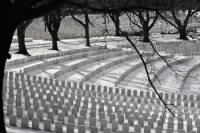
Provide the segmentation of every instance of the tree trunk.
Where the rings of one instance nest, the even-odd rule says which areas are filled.
[[[54,50],[59,51],[57,43],[58,39],[58,35],[57,32],[51,32],[50,35],[51,33],[52,41],[52,50]]]
[[[188,40],[186,28],[181,28],[183,29],[179,29],[179,37],[180,35],[179,39],[186,40]]]
[[[120,23],[119,14],[116,14],[116,18],[115,27],[115,36],[120,36]]]
[[[1,34],[1,38],[0,40],[2,45],[0,47],[1,58],[0,61],[0,122],[1,120],[0,125],[0,133],[6,133],[5,121],[4,119],[3,102],[4,104],[3,99],[3,81],[5,66],[8,55],[8,54],[12,40],[13,35],[15,30],[17,26],[16,26],[9,21],[3,20],[3,22],[1,21],[0,23],[4,28],[1,29],[1,32],[4,34]]]
[[[85,30],[85,34],[86,42],[86,46],[90,47],[90,45],[91,47],[90,42],[89,29],[87,27],[86,25]]]
[[[17,32],[18,42],[18,52],[16,53],[21,54],[22,54],[30,56],[30,55],[27,50],[25,44],[25,28],[23,29],[17,28]]]
[[[144,28],[143,38],[143,42],[150,42],[149,35],[149,31],[145,29]]]
[[[91,46],[90,43],[90,38],[89,25],[89,21],[88,14],[85,14],[85,27],[84,25],[85,31],[86,45],[86,46],[90,47]]]

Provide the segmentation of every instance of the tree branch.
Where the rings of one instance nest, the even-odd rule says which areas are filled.
[[[172,22],[165,18],[165,16],[164,16],[158,11],[156,11],[161,18],[172,26],[177,29],[179,28]]]
[[[150,24],[149,29],[149,30],[153,27],[156,22],[158,18],[158,13],[156,13],[156,16],[154,18],[152,23]]]
[[[136,46],[128,36],[129,35],[125,35],[125,37],[127,40],[132,46],[136,51],[142,62],[144,66],[145,71],[148,79],[148,81],[159,98],[165,107],[171,114],[172,116],[176,117],[176,116],[168,106],[167,102],[166,104],[165,102],[162,98],[161,96],[155,87],[151,80],[149,72],[146,64],[143,57],[140,52]]]
[[[85,27],[85,24],[80,20],[71,13],[72,18],[84,27]]]

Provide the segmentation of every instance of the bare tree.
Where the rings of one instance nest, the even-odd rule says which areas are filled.
[[[157,11],[157,12],[162,19],[167,22],[176,29],[179,33],[179,38],[183,40],[188,40],[187,33],[188,23],[189,25],[190,19],[193,15],[193,14],[197,12],[197,10],[188,9],[182,10],[178,10],[172,9],[169,13],[168,15],[170,16],[166,16],[167,14],[166,12],[164,16],[161,12]]]
[[[127,15],[131,23],[136,26],[140,29],[142,30],[143,34],[143,41],[146,42],[150,42],[149,35],[150,30],[152,29],[156,22],[158,18],[158,13],[154,12],[155,11],[143,10],[135,10],[131,11],[131,14],[126,13],[128,14]]]
[[[85,32],[86,46],[90,47],[90,33],[89,24],[93,24],[90,22],[88,11],[86,8],[80,10],[81,13],[76,13],[80,15],[82,12],[84,16],[84,20],[81,19],[77,17],[72,13],[75,11],[71,11],[71,15],[74,20],[78,22],[78,23],[84,27]]]
[[[47,28],[49,33],[50,33],[52,40],[52,50],[56,50],[57,51],[59,50],[58,47],[57,41],[59,40],[58,35],[58,33],[62,19],[64,18],[64,14],[62,14],[62,10],[60,9],[53,11],[48,14],[44,16],[44,21],[45,25]]]
[[[109,15],[111,19],[114,23],[115,27],[115,36],[120,36],[120,18],[121,14],[120,11],[116,10],[116,11],[109,13]]]
[[[27,49],[25,45],[25,32],[28,26],[31,24],[32,20],[27,20],[29,21],[25,21],[20,24],[17,28],[17,32],[18,42],[18,50],[17,54],[23,54],[29,56],[31,55],[29,54]]]

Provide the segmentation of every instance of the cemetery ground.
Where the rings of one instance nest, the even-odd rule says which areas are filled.
[[[108,36],[107,38],[103,37],[91,37],[92,47],[85,47],[85,39],[66,39],[59,42],[60,51],[55,51],[49,50],[51,46],[51,41],[27,39],[27,47],[32,57],[15,54],[17,48],[17,44],[13,42],[10,52],[12,57],[7,64],[4,82],[4,91],[6,123],[9,133],[24,132],[31,133],[44,132],[54,132],[58,133],[67,132],[73,133],[74,132],[103,133],[120,132],[127,133],[131,132],[144,133],[188,133],[199,133],[200,131],[197,125],[199,121],[199,79],[199,72],[200,64],[197,41],[181,41],[177,39],[177,35],[153,35],[152,40],[157,42],[156,48],[159,52],[166,59],[173,69],[168,68],[166,64],[157,56],[151,54],[152,48],[142,43],[137,46],[144,54],[144,58],[149,60],[149,69],[152,73],[151,78],[156,87],[165,101],[174,103],[179,111],[175,111],[181,120],[172,117],[168,111],[163,119],[164,107],[149,85],[141,62],[135,52],[123,38]],[[159,81],[154,75],[158,75]],[[181,43],[184,48],[180,48]],[[189,46],[188,42],[192,43]]]

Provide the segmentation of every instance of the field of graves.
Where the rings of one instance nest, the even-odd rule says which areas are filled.
[[[10,50],[12,57],[6,64],[6,70],[4,80],[4,88],[3,97],[5,101],[4,106],[7,127],[9,132],[14,133],[14,130],[25,129],[21,132],[35,133],[39,132],[50,133],[50,132],[57,133],[200,133],[200,98],[200,59],[199,55],[200,48],[198,40],[190,40],[186,41],[178,40],[176,35],[152,35],[152,40],[154,47],[146,43],[138,41],[138,37],[130,37],[137,42],[136,45],[147,63],[147,68],[150,74],[150,79],[160,94],[159,98],[149,83],[143,63],[136,52],[129,43],[123,37],[113,37],[114,31],[114,25],[110,24],[108,27],[111,32],[108,38],[102,37],[104,29],[102,25],[103,21],[99,15],[91,16],[91,21],[96,21],[94,27],[91,26],[91,47],[85,47],[84,33],[82,27],[76,23],[71,19],[64,20],[59,32],[59,35],[62,40],[58,45],[61,51],[54,51],[48,50],[51,46],[50,36],[44,30],[45,28],[40,18],[28,27],[26,34],[26,42],[27,48],[32,56],[29,57],[15,54],[17,47],[16,40],[14,40]],[[162,32],[170,33],[176,31],[171,27],[163,28],[163,25],[158,25],[150,31],[153,33]],[[172,116],[170,112],[167,111],[160,98],[162,98],[172,109],[176,117]],[[128,31],[129,29],[126,19],[121,17],[122,28]],[[159,52],[161,56],[154,53],[155,48]],[[196,24],[191,24],[191,29],[197,26]]]

